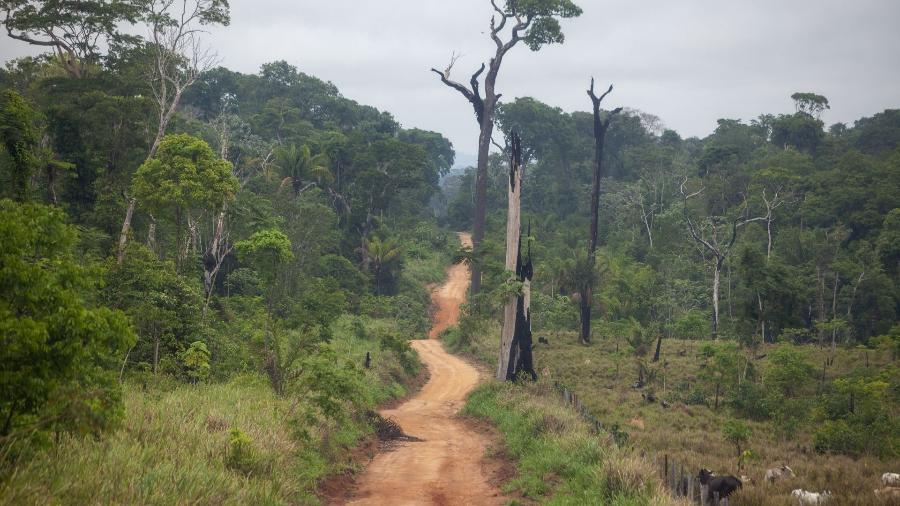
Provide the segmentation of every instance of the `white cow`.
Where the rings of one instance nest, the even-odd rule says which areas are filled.
[[[801,489],[796,489],[792,491],[791,495],[797,498],[800,505],[806,506],[807,505],[820,505],[825,504],[831,500],[832,496],[831,492],[827,491],[821,492],[819,493],[806,491]]]
[[[900,486],[900,473],[884,473],[882,476],[882,482],[884,486],[894,486],[892,487]]]

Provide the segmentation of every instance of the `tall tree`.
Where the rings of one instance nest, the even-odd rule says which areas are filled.
[[[713,271],[713,277],[711,293],[712,303],[711,328],[711,334],[714,339],[718,339],[719,322],[720,282],[722,269],[735,243],[739,229],[752,222],[765,220],[765,216],[749,218],[746,203],[741,206],[736,216],[729,220],[723,217],[713,216],[706,220],[703,227],[690,216],[688,209],[688,200],[699,195],[703,192],[703,188],[692,193],[688,194],[685,189],[687,178],[680,185],[680,191],[683,197],[684,211],[684,218],[687,223],[690,236],[700,249],[703,257],[711,263]]]
[[[201,75],[215,64],[217,57],[203,46],[199,37],[200,27],[212,24],[228,25],[230,21],[228,0],[150,0],[148,17],[152,36],[151,47],[153,56],[150,71],[151,87],[157,111],[157,130],[146,159],[147,162],[154,157],[185,92]],[[121,264],[125,254],[128,234],[137,200],[134,196],[128,198],[126,214],[119,237],[117,262]]]
[[[448,66],[442,71],[432,68],[444,84],[458,91],[472,104],[480,131],[478,146],[478,160],[476,174],[474,215],[473,220],[473,249],[477,249],[484,236],[489,153],[491,144],[496,110],[501,94],[496,92],[495,86],[504,56],[522,40],[533,51],[538,51],[544,44],[563,43],[564,37],[558,19],[578,17],[583,12],[572,0],[506,0],[501,8],[495,0],[490,0],[494,11],[490,23],[490,36],[496,47],[487,67],[482,63],[481,67],[471,76],[468,87],[450,79],[451,71],[458,57],[454,53]],[[477,265],[472,265],[470,291],[474,294],[479,292],[481,284],[481,272]],[[480,92],[479,78],[488,68],[484,78],[484,97]],[[507,39],[505,31],[508,25],[512,28]]]
[[[604,146],[606,134],[613,116],[621,112],[622,108],[617,108],[609,112],[605,117],[601,117],[600,105],[603,99],[613,90],[613,85],[609,86],[608,90],[598,97],[594,90],[594,79],[592,78],[587,92],[592,102],[593,110],[594,151],[593,174],[593,181],[591,197],[591,223],[589,231],[588,252],[588,262],[589,276],[587,281],[581,284],[580,302],[581,318],[581,324],[580,339],[583,345],[590,343],[592,288],[594,278],[595,260],[598,236],[600,186],[603,175],[603,166]]]
[[[132,187],[133,193],[158,215],[164,215],[173,222],[176,241],[176,264],[180,269],[190,249],[197,246],[194,241],[199,220],[204,213],[211,210],[216,213],[228,202],[233,200],[238,188],[238,182],[231,172],[231,164],[217,157],[205,141],[186,134],[165,136],[156,156],[141,166],[135,175]],[[182,234],[183,226],[187,224],[188,234]]]
[[[51,48],[63,69],[72,77],[79,78],[85,76],[88,64],[97,63],[101,41],[107,45],[135,41],[139,38],[123,34],[119,29],[125,24],[134,24],[145,14],[144,2],[137,0],[81,0],[77,1],[57,0],[2,0],[0,4],[0,10],[4,14],[3,23],[9,37],[33,45]]]

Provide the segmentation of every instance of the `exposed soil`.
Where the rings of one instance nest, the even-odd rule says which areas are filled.
[[[357,487],[349,500],[337,500],[341,504],[364,505],[499,505],[506,501],[497,488],[497,480],[493,465],[486,465],[484,459],[485,451],[491,443],[492,435],[487,431],[473,431],[471,425],[456,417],[467,395],[479,382],[479,371],[463,360],[446,352],[435,336],[458,321],[460,303],[464,303],[470,275],[464,264],[449,268],[447,281],[431,293],[435,308],[433,326],[429,334],[430,339],[410,342],[429,371],[430,378],[418,394],[395,408],[382,410],[381,414],[398,422],[406,434],[422,440],[418,442],[402,442],[392,446],[390,450],[378,453],[357,481]],[[461,243],[471,246],[469,234],[460,234]]]

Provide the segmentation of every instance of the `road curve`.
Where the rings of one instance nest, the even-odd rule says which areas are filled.
[[[469,280],[469,270],[462,264],[449,268],[446,282],[431,293],[436,310],[428,340],[410,341],[430,373],[429,380],[418,394],[397,408],[381,411],[382,415],[396,420],[407,434],[421,438],[422,442],[408,442],[376,456],[357,482],[357,491],[347,504],[373,506],[431,505],[498,505],[505,502],[497,488],[490,485],[482,467],[482,460],[488,441],[486,436],[473,432],[455,417],[467,395],[479,382],[479,372],[463,360],[446,352],[436,337],[449,326],[458,322],[460,304],[465,301]],[[470,234],[460,233],[460,242],[471,247]]]

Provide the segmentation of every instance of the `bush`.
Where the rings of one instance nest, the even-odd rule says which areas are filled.
[[[19,204],[0,199],[0,333],[3,343],[0,349],[0,410],[3,414],[0,436],[46,430],[96,433],[119,419],[123,414],[116,368],[136,338],[127,318],[122,312],[96,306],[101,278],[101,268],[75,256],[76,229],[65,223],[65,214],[54,208],[33,204]]]
[[[756,420],[764,420],[769,418],[770,414],[766,404],[766,398],[767,392],[763,385],[749,381],[745,381],[736,386],[729,400],[729,405],[736,413],[745,418]]]
[[[744,422],[737,420],[728,420],[723,427],[723,436],[726,441],[735,447],[736,455],[740,457],[752,433],[750,427]]]
[[[180,354],[180,358],[184,367],[185,373],[189,380],[193,383],[206,380],[210,374],[210,353],[204,342],[199,341],[194,341],[185,351]]]
[[[245,474],[250,474],[256,466],[256,462],[252,439],[244,432],[237,428],[231,428],[229,436],[228,451],[226,459],[226,463],[227,467]]]

